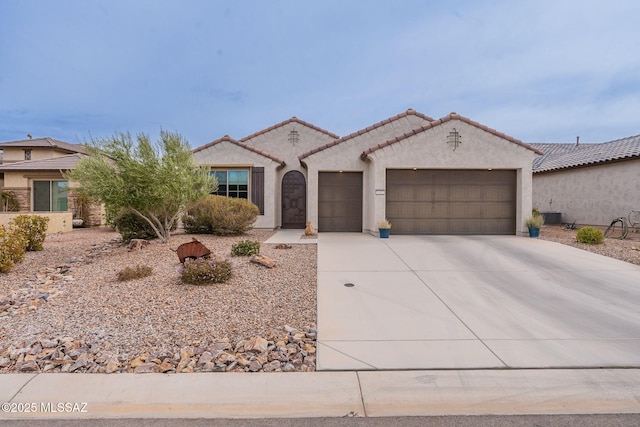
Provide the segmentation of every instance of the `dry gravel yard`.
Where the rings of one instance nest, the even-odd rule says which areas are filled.
[[[63,351],[56,355],[63,358],[75,349],[90,354],[87,363],[71,371],[103,372],[96,359],[104,365],[109,357],[117,356],[119,370],[132,371],[131,362],[142,355],[141,362],[160,364],[164,357],[175,356],[175,366],[186,354],[197,362],[202,351],[237,350],[239,342],[257,336],[266,338],[272,347],[284,339],[283,348],[292,341],[315,344],[316,300],[316,244],[295,245],[290,249],[277,249],[272,245],[262,244],[261,253],[277,260],[277,267],[270,269],[249,262],[248,257],[231,257],[231,246],[237,241],[247,239],[263,242],[272,235],[273,231],[253,230],[244,236],[220,237],[208,235],[195,236],[212,251],[216,258],[230,258],[234,274],[228,282],[205,287],[180,284],[178,256],[171,249],[191,240],[193,235],[175,234],[167,245],[154,241],[138,252],[128,252],[117,233],[103,229],[76,229],[70,233],[47,236],[43,251],[28,253],[25,260],[6,274],[0,275],[0,372],[24,370],[14,359],[24,353],[24,360],[41,358],[53,339]],[[139,264],[153,266],[153,274],[146,278],[123,282],[116,281],[117,272],[128,266],[133,267]],[[58,367],[75,363],[78,353]],[[241,368],[233,360],[224,361],[235,369]],[[46,363],[37,359],[37,370],[42,370]],[[211,363],[204,370],[213,370],[218,353]],[[316,350],[309,348],[303,356],[312,356]],[[216,341],[229,344],[213,346]],[[250,355],[258,355],[258,348]]]
[[[576,240],[576,236],[577,230],[567,230],[561,226],[543,226],[540,232],[541,239],[553,241],[610,257],[635,264],[640,265],[640,233],[630,231],[627,238],[622,240],[605,238],[605,244],[594,245],[579,243]]]
[[[212,251],[216,258],[229,258],[233,268],[233,277],[226,283],[207,286],[181,285],[178,271],[180,264],[174,249],[194,236],[185,234],[175,234],[167,245],[153,241],[139,252],[129,252],[117,233],[104,229],[77,229],[70,233],[47,236],[43,251],[28,253],[25,260],[6,274],[0,274],[0,372],[108,372],[309,371],[315,369],[317,251],[315,244],[293,245],[291,249],[276,249],[275,245],[262,244],[261,253],[276,260],[279,266],[270,269],[251,263],[244,257],[230,257],[231,246],[237,241],[247,239],[263,242],[272,235],[272,231],[254,230],[243,236],[221,237],[206,235],[195,236]],[[603,245],[589,245],[576,243],[576,230],[567,230],[559,226],[544,226],[539,237],[640,265],[640,233],[630,233],[627,240],[607,239]],[[138,265],[153,266],[151,277],[124,282],[115,280],[119,270]]]

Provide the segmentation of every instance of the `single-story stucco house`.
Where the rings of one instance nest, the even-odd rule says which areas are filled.
[[[524,224],[532,209],[532,164],[541,151],[516,139],[455,113],[436,120],[409,108],[404,112],[342,137],[294,117],[238,140],[227,135],[193,150],[196,161],[211,168],[219,182],[218,194],[249,199],[259,207],[260,215],[255,225],[259,228],[304,228],[308,220],[319,232],[377,232],[376,223],[386,218],[392,223],[391,234],[524,234],[527,230]]]
[[[76,200],[72,189],[77,186],[75,182],[68,182],[63,173],[74,168],[79,161],[86,155],[84,146],[80,144],[73,144],[46,137],[4,142],[0,143],[0,150],[2,150],[2,162],[0,166],[0,183],[3,192],[9,192],[18,203],[18,213],[34,213],[51,217],[49,225],[49,232],[69,231],[72,229],[71,219],[77,212]],[[82,214],[85,225],[100,225],[102,221],[101,208],[93,207]],[[15,213],[3,213],[0,217],[0,223],[7,224]]]
[[[533,164],[533,206],[542,211],[559,212],[563,222],[584,225],[592,225],[607,226],[615,217],[626,216],[632,210],[640,210],[640,135],[602,143],[590,144],[531,143],[530,145],[544,153]]]

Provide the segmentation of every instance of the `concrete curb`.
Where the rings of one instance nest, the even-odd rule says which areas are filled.
[[[345,372],[225,374],[200,373],[188,374],[12,374],[0,375],[0,398],[4,399],[0,420],[23,419],[174,418],[282,418],[337,417],[351,415],[380,417],[384,416],[560,414],[575,414],[640,413],[640,369],[570,370],[379,371]]]

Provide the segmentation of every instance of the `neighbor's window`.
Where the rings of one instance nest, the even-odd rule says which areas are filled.
[[[67,193],[68,183],[66,180],[49,180],[45,181],[33,181],[33,211],[67,211],[68,209]]]
[[[216,170],[209,172],[217,178],[218,184],[218,190],[212,194],[238,198],[248,199],[249,193],[248,194],[249,180],[249,170]]]
[[[30,149],[25,149],[24,152],[24,160],[31,160],[31,154],[32,150]]]

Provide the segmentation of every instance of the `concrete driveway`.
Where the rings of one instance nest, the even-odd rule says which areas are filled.
[[[318,370],[434,369],[497,368],[640,367],[640,267],[552,242],[515,236],[391,236],[390,240],[359,233],[320,233],[318,240]]]

